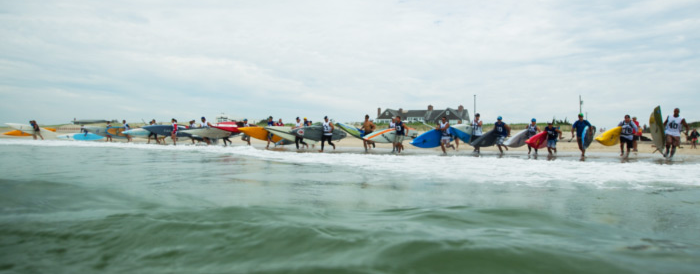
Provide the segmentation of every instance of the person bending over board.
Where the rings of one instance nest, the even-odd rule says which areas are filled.
[[[497,137],[496,142],[498,148],[501,154],[503,154],[503,152],[502,147],[507,149],[507,147],[503,145],[503,143],[506,137],[510,136],[510,132],[511,130],[509,126],[506,123],[502,122],[502,118],[500,115],[498,118],[497,116],[497,121],[494,125],[496,132],[499,136]]]
[[[334,126],[332,122],[331,123],[326,115],[324,118],[323,129],[323,133],[321,143],[321,150],[318,152],[323,152],[324,150],[324,143],[327,141],[333,148],[335,151],[335,145],[331,142],[334,128]]]
[[[173,128],[171,132],[171,138],[173,142],[173,145],[176,145],[177,135],[178,128],[177,121],[176,119],[172,118],[172,120],[171,120]]]
[[[526,129],[527,131],[527,137],[528,139],[532,137],[541,131],[537,125],[536,124],[536,119],[534,118],[531,119],[531,124],[528,125]],[[527,144],[528,148],[528,154],[530,154],[533,148],[529,145],[531,144]],[[538,149],[536,148],[534,148],[535,152],[535,155],[537,155],[538,151]]]
[[[303,137],[297,136],[295,136],[295,140],[296,148],[299,149],[300,149],[299,143],[300,145],[300,142],[303,146],[304,147],[308,149],[308,145],[307,143],[303,141]],[[296,122],[295,127],[292,128],[294,129],[298,129],[303,127],[304,125],[301,121],[299,117],[296,117]]]
[[[621,156],[629,157],[630,150],[633,148],[634,133],[639,130],[634,122],[630,120],[630,115],[625,115],[623,120],[617,125],[621,127],[620,144]],[[624,148],[625,144],[627,147],[627,153],[625,156]]]
[[[685,127],[686,131],[685,133],[687,137],[688,135],[689,127],[684,118],[679,115],[680,111],[679,108],[675,108],[674,111],[673,117],[667,115],[667,118],[664,122],[666,137],[666,152],[663,157],[673,157],[676,151],[676,147],[680,146],[680,141],[681,125]],[[670,149],[672,145],[672,150]],[[670,155],[668,154],[670,150]]]
[[[365,119],[362,126],[363,133],[362,137],[366,136],[370,134],[376,129],[376,125],[368,118],[370,118],[368,114],[365,114]],[[366,152],[367,152],[370,144],[372,145],[372,148],[375,148],[375,142],[366,140],[363,139],[363,145]]]
[[[449,122],[447,121],[446,116],[442,116],[441,120],[437,126],[436,125],[436,130],[439,130],[441,133],[441,139],[440,143],[442,151],[443,151],[443,155],[446,155],[446,147],[451,147],[455,148],[453,146],[449,144],[450,142],[451,137],[449,128],[450,128]]]
[[[109,130],[112,126],[111,127],[111,122],[107,122],[106,128],[105,131],[106,134],[105,135],[106,141],[104,142],[113,142],[111,134],[109,134]]]
[[[475,118],[472,124],[473,132],[471,140],[476,140],[483,135],[482,129],[483,121],[480,120],[480,114],[476,112],[475,117]],[[479,153],[480,153],[480,147],[476,146],[474,148],[474,152]]]
[[[581,152],[582,152],[581,156],[585,158],[585,150],[582,143],[585,136],[582,136],[584,128],[587,126],[591,127],[592,125],[586,120],[584,120],[584,116],[581,112],[578,116],[578,120],[573,123],[571,131],[572,135],[572,140],[574,136],[574,131],[576,131],[576,134],[578,146]]]
[[[211,124],[207,121],[205,117],[201,117],[200,129],[201,128],[210,128],[211,126]],[[208,144],[206,145],[210,145],[211,143],[210,139],[206,137],[201,138]]]
[[[130,130],[131,129],[129,125],[128,124],[124,119],[123,122],[122,122],[124,126],[124,131]],[[125,135],[127,139],[127,143],[132,141],[132,137],[129,135],[127,134]]]
[[[395,128],[396,130],[394,143],[396,147],[397,153],[400,153],[404,148],[402,142],[404,141],[406,134],[407,136],[407,131],[404,124],[401,120],[401,116],[397,116],[396,119]]]
[[[547,133],[547,148],[550,156],[554,155],[553,154],[552,152],[556,153],[557,151],[556,149],[557,137],[559,137],[559,139],[563,138],[562,133],[559,129],[553,126],[553,122],[548,122],[548,126],[544,129]]]
[[[247,142],[247,146],[248,144],[250,147],[251,143],[250,141],[251,139],[252,138],[244,133],[242,136],[241,140]],[[248,123],[248,119],[247,118],[243,120],[243,126],[241,127],[249,127],[254,126]]]
[[[44,139],[41,133],[41,129],[40,128],[35,120],[31,120],[30,122],[29,120],[31,127],[32,125],[33,133],[32,135],[34,140],[37,140],[37,135],[42,139],[40,140],[44,140]]]
[[[147,138],[147,144],[150,144],[150,140],[152,136],[153,136],[158,145],[160,142],[158,138],[158,135],[152,132],[150,132]],[[152,119],[149,123],[149,125],[156,125],[156,123],[155,119]]]

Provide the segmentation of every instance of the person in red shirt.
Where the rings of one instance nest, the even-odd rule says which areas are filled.
[[[638,141],[641,141],[642,132],[642,128],[640,126],[639,122],[637,121],[637,117],[633,117],[632,120],[636,125],[637,126],[637,130],[634,132],[633,143],[633,151],[635,152],[639,151],[637,149],[637,145]]]

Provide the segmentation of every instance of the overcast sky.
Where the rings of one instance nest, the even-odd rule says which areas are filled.
[[[660,104],[665,117],[676,106],[689,121],[700,120],[700,1],[596,1],[326,1],[27,1],[0,0],[0,122],[25,122],[34,118],[42,124],[65,123],[73,119],[168,120],[173,117],[181,121],[220,114],[257,119],[271,115],[289,122],[296,116],[306,116],[318,122],[325,114],[338,121],[360,121],[365,114],[376,116],[377,108],[425,109],[431,103],[437,110],[462,104],[472,113],[474,93],[477,97],[477,110],[487,122],[501,115],[506,122],[525,122],[534,117],[540,120],[574,118],[578,112],[578,95],[583,96],[584,109],[593,125],[612,127],[628,113],[646,123],[653,108]]]

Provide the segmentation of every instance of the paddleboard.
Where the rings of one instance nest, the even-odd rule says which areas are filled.
[[[380,130],[369,134],[363,137],[365,140],[372,141],[376,143],[394,143],[396,136],[396,130],[392,128],[388,129]],[[406,127],[406,128],[408,134],[407,138],[413,134],[417,134],[415,129]]]
[[[182,130],[183,132],[191,135],[200,137],[205,138],[216,139],[228,137],[231,135],[231,132],[216,128],[209,127],[205,127],[203,128],[191,128]]]
[[[363,138],[364,134],[364,132],[362,129],[352,126],[341,123],[335,123],[336,127],[337,126],[352,136],[356,138],[364,140]]]
[[[547,143],[547,133],[546,131],[542,131],[533,136],[525,141],[525,144],[527,144],[534,148],[539,149],[546,147]]]
[[[284,139],[289,142],[294,143],[295,143],[296,137],[297,137],[293,132],[292,133],[293,129],[292,127],[282,126],[275,126],[269,127],[269,126],[264,128],[271,132],[276,136],[278,136]],[[316,145],[317,141],[311,140],[304,140],[304,142],[310,145],[315,143]]]
[[[600,135],[595,138],[596,141],[605,146],[612,146],[618,144],[619,142],[622,127],[618,126],[618,127],[613,128],[606,131]]]
[[[458,125],[451,126],[450,129],[450,133],[452,134],[453,138],[456,137],[463,141],[463,142],[468,143],[471,141],[472,131],[473,131],[470,125],[464,124],[456,124]]]
[[[148,134],[149,136],[151,133],[151,132],[145,129],[141,128],[137,128],[135,129],[127,130],[122,132],[123,134],[128,135],[132,137],[144,138],[148,138]]]
[[[114,127],[114,126],[107,129],[106,127],[105,132],[113,137],[121,137],[126,138],[126,135],[122,132],[126,129],[123,127]]]
[[[170,137],[173,130],[173,126],[171,125],[148,125],[150,126],[145,126],[141,128],[144,129],[156,134],[156,135]],[[190,135],[182,131],[186,129],[188,129],[184,126],[178,125],[178,131],[176,135],[178,137],[190,137]]]
[[[83,141],[93,141],[102,139],[105,137],[95,134],[91,133],[87,132],[89,133],[76,133],[60,135],[57,136],[58,139],[72,140]]]
[[[320,142],[323,135],[323,126],[317,125],[319,126],[308,126],[292,130],[293,133],[306,139],[312,140]],[[336,130],[331,133],[333,134],[331,140],[333,141],[337,141],[347,137],[347,133],[342,130]]]
[[[410,142],[411,145],[421,148],[430,148],[439,147],[440,145],[442,134],[441,136],[441,131],[434,129],[421,134]],[[454,137],[450,137],[450,141],[452,141]]]
[[[584,136],[582,143],[584,150],[588,148],[592,142],[595,134],[595,128],[594,126],[588,127],[590,126],[586,126],[583,131],[582,134],[582,136]]]
[[[31,135],[33,134],[34,130],[32,126],[28,124],[8,123],[5,124],[9,126],[12,128]],[[56,133],[47,129],[43,128],[40,127],[40,132],[44,139],[56,139]]]
[[[471,145],[475,147],[487,147],[492,146],[496,144],[496,140],[498,136],[498,135],[495,130],[495,129],[492,130],[484,134],[480,137],[472,141],[470,144]]]
[[[238,126],[237,122],[223,122],[213,125],[212,127],[223,130],[228,131],[235,134],[239,134],[241,133],[239,129],[238,131],[239,126]]]
[[[663,155],[663,151],[665,147],[665,129],[663,123],[663,119],[661,113],[660,106],[657,106],[653,111],[650,116],[649,123],[649,127],[651,134],[653,143],[659,152]]]
[[[262,127],[239,127],[238,129],[243,133],[253,138],[264,141],[267,141],[267,137],[269,133],[269,131]],[[294,143],[293,141],[286,140],[279,136],[273,133],[272,140],[275,144],[279,144],[284,145]]]
[[[529,139],[528,136],[528,132],[527,130],[523,130],[514,135],[505,141],[504,141],[503,145],[514,148],[520,147],[526,145],[526,141]]]
[[[112,136],[113,138],[117,138],[121,139],[121,138],[125,139],[127,137],[122,134],[115,135],[109,133],[106,127],[92,126],[85,126],[82,128],[90,133],[96,134],[103,137]],[[113,131],[111,127],[110,130],[113,133],[117,132],[121,133],[121,132],[114,130]],[[123,127],[122,130],[123,132]]]
[[[3,133],[3,135],[14,136],[32,136],[31,134],[25,133],[19,130],[13,130],[11,131],[10,131]],[[57,132],[55,128],[43,128],[45,129],[53,132]]]

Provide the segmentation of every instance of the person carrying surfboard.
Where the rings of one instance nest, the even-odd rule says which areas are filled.
[[[365,119],[362,126],[363,134],[359,137],[363,137],[366,136],[370,134],[376,129],[376,125],[368,118],[370,118],[368,114],[365,114]],[[366,140],[363,139],[363,144],[365,151],[368,151],[369,145],[370,143],[372,146],[372,148],[375,148],[375,142]]]
[[[685,126],[686,132],[685,133],[688,137],[689,127],[684,118],[679,115],[680,111],[679,108],[675,108],[674,111],[673,117],[667,115],[667,119],[664,122],[666,137],[666,152],[663,157],[673,157],[676,151],[676,147],[680,146],[680,140],[681,126]],[[670,156],[668,155],[670,150]],[[672,145],[672,150],[670,149]]]
[[[158,138],[158,135],[152,132],[150,132],[147,138],[147,144],[151,144],[150,143],[151,136],[153,136],[158,145],[160,142]],[[149,125],[155,125],[156,123],[155,119],[152,119],[149,123]]]
[[[334,127],[333,123],[329,121],[328,117],[326,115],[324,118],[324,122],[322,126],[323,128],[323,133],[321,141],[321,150],[318,152],[323,152],[324,148],[324,143],[327,141],[333,148],[335,151],[335,144],[332,143],[332,139]]]
[[[637,129],[634,134],[633,143],[633,150],[634,152],[638,152],[637,145],[638,142],[641,141],[642,132],[642,128],[641,128],[636,116],[632,117],[632,119],[633,123],[637,126]]]
[[[526,129],[527,131],[527,137],[528,139],[532,137],[541,131],[537,125],[536,124],[536,119],[534,118],[531,119],[531,124],[528,125]],[[528,154],[530,154],[533,148],[530,144],[527,144],[528,148]],[[538,149],[536,148],[534,148],[535,151],[535,155],[537,155],[538,151]]]
[[[250,136],[246,135],[247,134],[242,134],[242,136],[241,140],[247,142],[247,145],[251,146],[250,139],[251,141]],[[242,127],[251,127],[252,125],[248,123],[248,119],[247,118],[243,120],[243,124]]]
[[[171,120],[173,129],[172,129],[171,133],[171,137],[174,146],[176,145],[177,135],[178,128],[177,121],[176,119],[172,118]]]
[[[621,127],[620,139],[620,144],[621,156],[625,156],[624,150],[624,146],[627,145],[627,152],[626,157],[628,157],[630,151],[633,147],[634,133],[639,130],[635,123],[630,120],[630,115],[625,115],[624,120],[619,123],[618,126]]]
[[[113,142],[111,134],[109,134],[109,130],[112,126],[111,127],[111,122],[108,121],[105,130],[105,135],[106,141],[104,142]]]
[[[126,122],[124,119],[122,122],[124,126],[124,131],[126,131],[131,130],[130,126]],[[130,135],[126,134],[125,133],[125,137],[127,138],[127,143],[132,141],[132,137]]]
[[[475,117],[475,118],[472,124],[473,132],[472,140],[476,140],[483,135],[482,129],[483,121],[480,120],[480,114],[476,112]],[[474,152],[479,153],[480,153],[480,149],[479,145],[474,147]]]
[[[553,154],[552,152],[557,153],[556,146],[557,141],[559,136],[559,139],[563,139],[562,133],[559,129],[559,128],[553,126],[553,122],[550,121],[545,129],[547,133],[547,148],[550,156],[554,155]]]
[[[395,133],[395,138],[394,142],[396,149],[397,153],[400,153],[404,148],[402,142],[403,142],[406,135],[407,131],[404,124],[401,120],[401,116],[397,116],[396,118],[395,127],[396,132]]]
[[[207,121],[205,117],[201,117],[200,129],[201,128],[210,128],[211,126],[211,124]],[[206,137],[201,138],[208,144],[206,145],[210,145],[211,143],[210,139]]]
[[[506,148],[507,151],[507,146],[504,146],[503,143],[506,137],[510,136],[510,133],[511,129],[506,123],[502,122],[502,117],[498,115],[497,120],[497,121],[494,125],[496,132],[498,136],[496,140],[496,144],[501,154],[503,154],[503,150],[502,147]]]
[[[438,130],[441,132],[441,141],[440,143],[443,154],[446,154],[446,147],[450,147],[455,148],[453,146],[449,144],[450,142],[451,137],[449,128],[450,128],[449,122],[447,120],[446,116],[443,116],[440,121],[436,128]]]
[[[270,132],[268,132],[267,139],[267,144],[266,149],[269,149],[269,146],[271,142],[274,143],[272,140],[272,139],[274,135]],[[275,124],[271,115],[268,119],[267,124],[267,126],[275,126]]]
[[[395,127],[395,119],[396,118],[392,117],[389,126],[390,129],[394,129]],[[395,143],[392,143],[392,152],[393,154],[396,150],[396,146]]]
[[[44,140],[44,139],[41,133],[41,128],[40,128],[35,120],[31,120],[30,122],[30,126],[31,124],[33,130],[33,134],[32,135],[34,140],[37,140],[37,135],[42,139],[40,140]]]
[[[307,143],[303,141],[303,137],[296,135],[295,136],[295,140],[296,148],[299,149],[301,149],[300,148],[299,144],[301,143],[304,147],[308,149],[308,145]],[[302,123],[299,117],[296,117],[296,122],[295,127],[291,128],[293,129],[297,129],[301,128],[305,126],[306,125]]]
[[[700,138],[700,133],[698,133],[697,129],[693,129],[689,136],[691,140],[691,148],[693,149],[697,149],[696,144],[697,146],[698,138],[699,136]]]
[[[576,134],[578,146],[581,152],[582,152],[581,156],[585,158],[585,149],[583,146],[583,138],[586,136],[582,136],[584,129],[586,126],[591,127],[593,126],[586,120],[584,120],[584,116],[583,113],[579,113],[578,116],[578,120],[574,122],[571,129],[572,139],[574,136],[574,131],[576,131]]]

